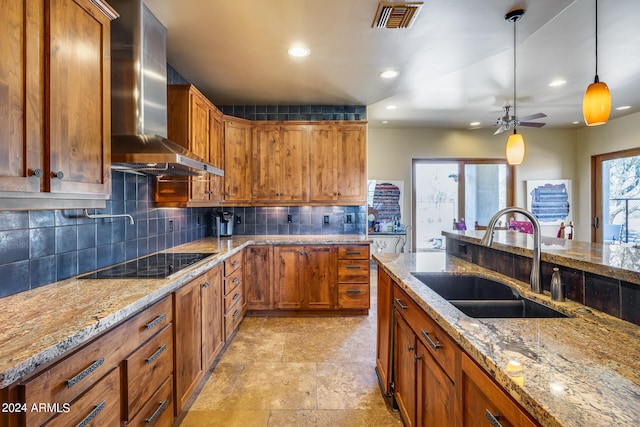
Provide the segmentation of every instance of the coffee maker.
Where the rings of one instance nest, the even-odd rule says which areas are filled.
[[[234,213],[227,211],[220,211],[213,214],[216,222],[217,231],[219,236],[224,237],[229,237],[233,235],[234,217],[235,219]]]

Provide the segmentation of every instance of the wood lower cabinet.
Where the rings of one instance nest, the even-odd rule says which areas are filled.
[[[393,327],[392,321],[393,301],[393,288],[394,284],[389,276],[379,267],[377,279],[377,329],[376,352],[376,370],[378,377],[380,387],[384,397],[389,399],[392,393],[391,384],[391,354],[392,350],[391,345],[391,331]]]
[[[244,256],[244,252],[242,250],[224,261],[224,313],[225,335],[225,341],[230,339],[233,334],[242,320],[246,309],[246,302],[244,296],[244,270],[243,266]]]
[[[338,246],[338,307],[348,309],[368,309],[370,302],[370,270],[369,245],[355,245],[351,246]]]
[[[268,310],[273,309],[273,287],[272,285],[273,245],[255,245],[245,248],[244,276],[245,288],[245,294],[247,305],[247,310]]]
[[[417,395],[416,391],[419,379],[416,375],[417,369],[416,336],[407,323],[400,315],[394,319],[394,346],[393,350],[394,358],[394,397],[405,426],[410,427],[416,426],[416,407]]]
[[[77,0],[33,1],[19,0],[3,3],[0,19],[0,59],[3,65],[0,69],[0,142],[0,198],[3,209],[44,209],[82,207],[104,207],[111,190],[110,151],[110,21],[119,15],[103,0]]]
[[[276,308],[283,309],[333,309],[336,305],[336,247],[329,245],[322,245],[318,246],[274,246],[274,274],[275,286],[274,295]]]
[[[221,347],[220,340],[221,329],[215,330],[222,318],[222,305],[221,296],[216,295],[222,288],[221,279],[222,267],[218,266],[207,272],[176,291],[174,295],[174,325],[176,347],[175,348],[175,416],[182,411],[208,367],[208,362],[213,359]],[[208,331],[209,325],[213,325],[214,331]]]

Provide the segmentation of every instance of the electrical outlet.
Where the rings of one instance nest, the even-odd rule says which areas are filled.
[[[171,218],[168,222],[168,224],[169,232],[173,232],[174,230],[174,224],[172,219]]]
[[[329,224],[329,215],[324,215],[323,218],[323,223],[325,224]]]
[[[201,220],[200,215],[197,215],[196,220],[198,221],[196,221],[198,226],[202,225],[201,224]]]
[[[287,221],[288,223],[292,223],[292,216],[293,215],[289,214],[287,216]]]
[[[346,222],[347,224],[351,224],[352,222],[352,216],[351,214],[347,214],[346,217]]]
[[[235,224],[242,224],[242,220],[240,215],[236,215],[235,218]]]

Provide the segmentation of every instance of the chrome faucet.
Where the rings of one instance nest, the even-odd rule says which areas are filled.
[[[532,222],[534,243],[533,253],[532,268],[530,277],[531,291],[538,293],[542,293],[540,274],[541,240],[540,229],[540,225],[534,214],[527,210],[517,207],[507,207],[497,212],[490,220],[484,235],[481,241],[481,245],[488,247],[490,247],[493,241],[494,229],[499,218],[508,213],[519,213],[527,217]]]

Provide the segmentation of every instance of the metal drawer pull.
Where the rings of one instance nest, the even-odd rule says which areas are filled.
[[[205,281],[203,284],[204,289],[205,288],[208,288],[210,286],[210,282],[209,281]]]
[[[359,255],[361,254],[360,251],[346,251],[346,254],[349,255]]]
[[[159,407],[154,412],[149,419],[145,419],[145,423],[149,425],[153,424],[163,411],[166,409],[168,400],[166,398],[164,401],[160,403]]]
[[[400,309],[404,310],[408,309],[408,306],[403,305],[400,299],[398,298],[396,298],[394,299],[396,303]]]
[[[240,277],[239,276],[235,277],[232,281],[233,284],[234,282],[234,284],[239,282],[240,281]]]
[[[86,427],[106,406],[106,401],[103,401],[93,409],[81,422],[76,425],[76,427]]]
[[[486,410],[486,417],[489,421],[492,426],[495,427],[502,427],[501,423],[497,420],[501,417],[497,413],[496,415],[492,414],[487,408]]]
[[[346,268],[349,269],[360,269],[360,266],[358,265],[347,265]]]
[[[104,363],[104,356],[92,363],[92,364],[72,378],[66,381],[67,385],[67,388],[71,388],[98,368]]]
[[[240,296],[240,295],[241,294],[237,293],[233,296],[233,300],[237,300]]]
[[[232,264],[232,267],[238,266],[237,265],[241,262],[237,260],[233,262],[232,262],[231,266]]]
[[[157,317],[149,323],[145,325],[145,329],[148,330],[153,328],[162,322],[166,319],[166,313],[163,313]]]
[[[240,311],[239,309],[236,309],[232,317],[234,318],[238,316],[237,315],[241,312]]]
[[[346,293],[351,294],[360,294],[361,292],[361,290],[357,289],[350,289],[346,290]]]
[[[150,357],[146,359],[146,363],[149,364],[156,360],[166,349],[167,346],[165,345],[160,346],[157,351],[153,353]]]
[[[437,339],[436,337],[436,341],[438,342],[434,342],[429,335],[429,333],[423,330],[421,330],[421,332],[422,336],[426,339],[430,346],[435,350],[442,347],[442,346]]]

